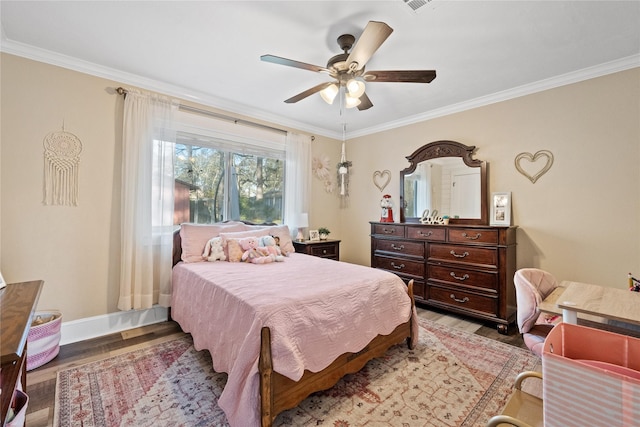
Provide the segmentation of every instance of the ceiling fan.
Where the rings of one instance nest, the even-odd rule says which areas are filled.
[[[346,108],[356,107],[360,110],[366,110],[374,106],[365,92],[365,83],[383,82],[430,83],[436,76],[436,70],[365,71],[365,65],[372,56],[393,31],[385,22],[369,21],[357,42],[354,36],[349,34],[344,34],[338,37],[337,42],[344,53],[336,55],[329,59],[326,67],[309,64],[268,54],[259,57],[264,61],[326,74],[332,77],[334,81],[322,83],[304,91],[286,100],[285,103],[295,103],[309,96],[318,92],[327,103],[332,104],[340,89],[344,87]]]

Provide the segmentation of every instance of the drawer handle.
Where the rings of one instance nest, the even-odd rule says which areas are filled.
[[[395,229],[391,229],[383,228],[383,232],[387,234],[391,234],[395,233]]]
[[[454,272],[450,272],[450,276],[458,280],[463,281],[469,279],[469,275],[467,274],[463,274],[465,275],[461,277],[457,276],[456,276]]]
[[[466,250],[463,254],[456,254],[454,250],[451,250],[450,253],[452,255],[455,257],[459,258],[463,258],[467,256],[469,256],[469,254]]]
[[[396,246],[392,242],[391,247],[396,250],[401,251],[405,248],[404,245]]]
[[[323,251],[323,254],[327,254],[327,250],[325,248]]]
[[[469,298],[467,297],[461,298],[463,299],[456,298],[454,294],[450,294],[450,298],[451,298],[455,301],[461,303],[465,303],[469,301]]]
[[[419,231],[419,234],[424,237],[428,237],[432,235],[433,234],[433,230],[432,232],[431,230],[426,233],[425,233],[421,231]]]
[[[481,233],[478,233],[474,236],[470,236],[465,232],[461,235],[467,239],[472,240],[476,240],[480,238],[481,237]]]
[[[394,262],[391,262],[391,266],[396,269],[399,270],[403,269],[406,266],[403,264],[397,265],[396,266]]]

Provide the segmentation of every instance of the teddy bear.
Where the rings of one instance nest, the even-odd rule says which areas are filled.
[[[274,261],[279,262],[285,261],[280,248],[277,244],[277,242],[274,236],[267,235],[261,237],[260,243],[260,247],[266,248],[269,254],[274,256]]]
[[[263,264],[272,262],[276,259],[274,255],[269,254],[267,248],[263,247],[259,247],[259,238],[255,237],[247,237],[239,240],[240,245],[244,251],[244,252],[241,258],[242,261],[249,262],[256,264]]]
[[[209,261],[214,261],[218,260],[225,261],[226,259],[224,252],[222,239],[219,237],[214,237],[207,242],[203,253],[203,257]]]

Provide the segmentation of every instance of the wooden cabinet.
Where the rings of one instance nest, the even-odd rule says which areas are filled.
[[[8,410],[11,404],[18,382],[21,381],[22,387],[26,388],[27,339],[29,330],[43,283],[41,280],[28,282],[8,284],[4,289],[0,290],[0,333],[1,351],[0,360],[1,364],[0,373],[0,383],[2,390],[0,397],[1,416],[0,425],[5,425]]]
[[[397,273],[406,283],[413,278],[415,302],[490,321],[495,322],[500,332],[506,333],[508,325],[515,321],[516,312],[515,291],[513,282],[516,266],[516,227],[501,227],[470,225],[423,225],[419,223],[385,223],[371,222],[371,266]]]
[[[336,260],[339,260],[339,250],[340,240],[334,240],[326,239],[328,240],[312,241],[294,241],[293,244],[296,252],[303,253],[314,256]]]

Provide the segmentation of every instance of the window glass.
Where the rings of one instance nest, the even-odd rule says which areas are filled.
[[[178,140],[175,146],[175,200],[174,223],[179,224],[183,222],[210,223],[231,219],[248,221],[256,223],[270,222],[282,224],[283,218],[284,177],[284,153],[278,150],[272,150],[196,135],[178,132]]]

